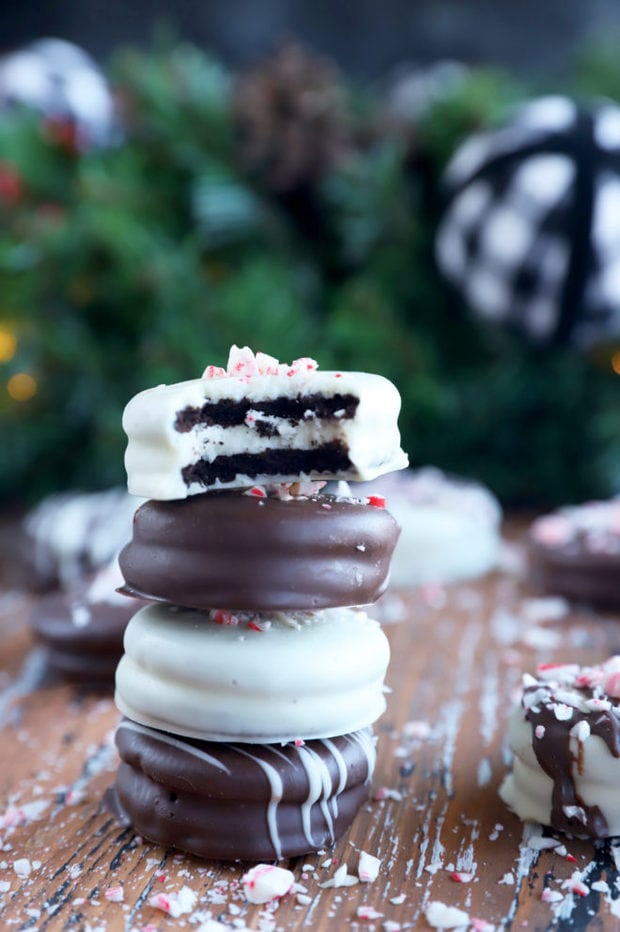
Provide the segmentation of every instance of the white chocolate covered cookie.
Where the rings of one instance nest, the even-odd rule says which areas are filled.
[[[549,664],[539,667],[537,677],[524,675],[522,700],[512,715],[509,728],[509,743],[514,755],[513,771],[505,779],[500,790],[503,800],[521,819],[535,821],[578,836],[605,837],[620,834],[620,657],[616,656],[591,668],[568,664]]]
[[[125,652],[117,671],[116,704],[124,715],[138,723],[180,735],[216,741],[239,741],[247,743],[274,743],[302,739],[325,738],[352,732],[372,724],[385,710],[383,683],[389,657],[389,644],[378,623],[362,612],[347,608],[286,615],[253,615],[222,612],[205,613],[156,603],[141,610],[131,620],[125,633]]]
[[[365,373],[317,372],[315,362],[306,358],[285,366],[270,357],[233,346],[227,371],[210,365],[201,379],[148,389],[135,396],[126,407],[122,422],[129,439],[125,459],[129,492],[157,500],[179,499],[213,489],[313,479],[369,480],[407,465],[397,425],[401,397],[393,384],[381,376]]]

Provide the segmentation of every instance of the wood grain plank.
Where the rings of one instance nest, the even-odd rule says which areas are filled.
[[[246,903],[240,880],[246,865],[203,862],[142,841],[102,810],[101,800],[118,762],[112,738],[118,715],[109,696],[84,692],[46,678],[40,649],[33,645],[25,625],[31,600],[16,596],[2,608],[6,594],[0,592],[0,629],[3,634],[0,685],[0,895],[3,929],[154,930],[197,927],[209,917],[229,928],[303,930],[428,928],[425,915],[431,901],[441,901],[497,928],[559,929],[620,928],[620,919],[613,913],[619,892],[614,844],[566,840],[568,859],[556,850],[535,850],[541,829],[522,825],[504,806],[496,792],[506,769],[505,731],[508,713],[522,672],[548,659],[593,663],[620,649],[620,621],[583,612],[544,620],[554,604],[534,602],[514,575],[497,574],[479,582],[421,590],[418,594],[390,592],[378,606],[391,644],[388,710],[378,726],[378,765],[371,798],[347,835],[332,851],[287,862],[308,893],[288,896],[269,908]],[[343,862],[354,875],[361,849],[382,858],[381,871],[375,883],[332,889],[320,887]],[[148,904],[153,893],[179,890],[185,886],[196,892],[195,908],[175,920]],[[590,890],[584,898],[561,886],[578,868]],[[359,907],[372,907],[381,915],[370,921],[357,918]],[[27,858],[32,873],[20,879],[13,865]],[[555,904],[540,899],[545,886],[561,895]],[[454,870],[474,875],[469,883],[457,883],[451,878]],[[595,881],[606,881],[611,891],[591,889]],[[114,889],[121,885],[122,901],[114,900]]]

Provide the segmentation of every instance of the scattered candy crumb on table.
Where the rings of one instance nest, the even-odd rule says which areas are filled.
[[[88,693],[46,678],[41,649],[34,646],[26,625],[34,601],[12,589],[5,572],[0,591],[0,845],[0,906],[3,929],[157,932],[165,929],[232,930],[374,930],[382,932],[469,924],[480,932],[494,928],[563,929],[618,928],[620,921],[620,844],[572,840],[521,822],[505,808],[496,791],[506,771],[505,731],[511,706],[523,673],[551,660],[591,664],[620,651],[620,618],[567,609],[561,599],[533,597],[512,573],[498,573],[477,582],[423,587],[416,596],[391,589],[378,605],[392,649],[387,712],[378,724],[378,761],[369,802],[359,813],[348,836],[324,854],[280,862],[279,867],[292,872],[294,887],[281,874],[255,880],[260,889],[284,894],[270,902],[249,902],[247,873],[254,864],[224,865],[170,852],[137,838],[101,808],[102,794],[113,781],[118,759],[112,738],[119,715],[108,695]]]

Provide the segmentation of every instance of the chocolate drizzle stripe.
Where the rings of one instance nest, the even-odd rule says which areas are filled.
[[[570,720],[560,720],[555,716],[554,707],[557,703],[553,691],[548,684],[538,684],[527,689],[525,695],[542,689],[548,693],[548,699],[538,701],[525,712],[525,717],[532,727],[532,746],[540,767],[551,779],[553,784],[552,799],[551,824],[555,829],[576,834],[585,833],[597,838],[605,837],[609,834],[607,820],[597,804],[588,806],[578,792],[573,771],[575,765],[579,774],[583,772],[583,743],[579,740],[577,758],[571,751],[571,731],[578,722],[586,722],[590,728],[590,734],[600,737],[613,757],[620,758],[620,722],[612,709],[583,712],[575,706],[571,706],[573,711]],[[566,813],[572,806],[583,810],[585,821]],[[595,698],[592,689],[585,687],[578,689],[583,699]],[[536,725],[542,725],[545,729],[543,738],[535,738]]]
[[[232,427],[244,424],[248,413],[254,412],[265,417],[275,417],[296,422],[303,421],[307,411],[311,411],[313,417],[324,419],[335,418],[337,413],[338,419],[353,419],[360,399],[350,394],[336,394],[328,398],[319,392],[291,397],[281,396],[274,399],[252,400],[247,398],[242,400],[224,399],[216,401],[208,401],[200,407],[188,406],[177,412],[174,426],[177,431],[183,433],[188,432],[198,426],[211,426]]]
[[[347,779],[347,770],[346,763],[342,755],[330,739],[323,739],[323,744],[331,753],[337,765],[339,773],[339,783],[333,799],[333,814],[336,820],[338,816],[338,796],[342,793],[345,788]]]
[[[335,840],[335,821],[338,816],[338,797],[346,788],[349,772],[343,755],[329,738],[315,741],[326,749],[335,761],[338,775],[333,781],[326,761],[311,746],[288,744],[287,751],[295,754],[307,777],[308,791],[306,798],[300,804],[303,834],[310,848],[317,847],[312,832],[312,808],[318,805],[332,844]],[[277,858],[281,859],[283,852],[278,820],[278,808],[284,793],[284,780],[275,767],[259,755],[238,744],[222,745],[251,761],[265,774],[269,788],[269,799],[266,806],[267,827],[270,841]],[[129,720],[123,720],[118,727],[119,732],[123,729],[143,735],[150,740],[163,743],[191,756],[215,766],[229,775],[231,771],[219,761],[196,746],[162,732],[140,725]],[[341,737],[359,749],[366,760],[366,784],[370,781],[374,768],[376,754],[371,731],[362,730]],[[293,765],[295,761],[276,746],[266,744],[265,748],[278,757],[287,765]]]
[[[278,804],[283,794],[283,786],[282,779],[274,767],[267,762],[248,752],[236,745],[231,745],[233,749],[243,756],[255,762],[263,771],[268,779],[271,790],[271,797],[267,806],[267,820],[271,843],[276,853],[277,858],[281,860],[282,854],[282,849],[277,822],[277,810]]]
[[[318,801],[330,835],[330,842],[334,843],[334,833],[333,820],[328,807],[328,797],[333,791],[331,777],[324,761],[308,747],[302,745],[298,750],[301,762],[305,769],[309,785],[309,792],[308,797],[301,805],[302,819],[304,834],[309,844],[314,845],[311,828],[311,820],[312,806]]]

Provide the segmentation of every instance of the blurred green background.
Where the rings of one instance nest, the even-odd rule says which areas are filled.
[[[4,501],[29,502],[60,488],[94,489],[124,482],[121,412],[130,395],[150,385],[199,376],[208,363],[224,365],[230,343],[246,344],[287,360],[308,354],[327,367],[375,370],[394,380],[403,396],[402,434],[413,465],[429,463],[488,483],[507,505],[546,506],[608,494],[620,488],[620,346],[606,344],[586,353],[570,346],[534,347],[523,336],[475,321],[440,277],[433,258],[433,240],[441,209],[441,173],[459,142],[472,132],[502,122],[515,102],[546,91],[620,99],[620,59],[614,46],[585,45],[560,80],[487,65],[468,67],[410,109],[399,107],[393,85],[345,75],[313,50],[290,42],[238,73],[197,46],[164,38],[147,47],[116,50],[105,69],[120,113],[118,137],[107,147],[84,144],[72,123],[19,107],[3,110],[0,121],[0,418],[0,493]]]

